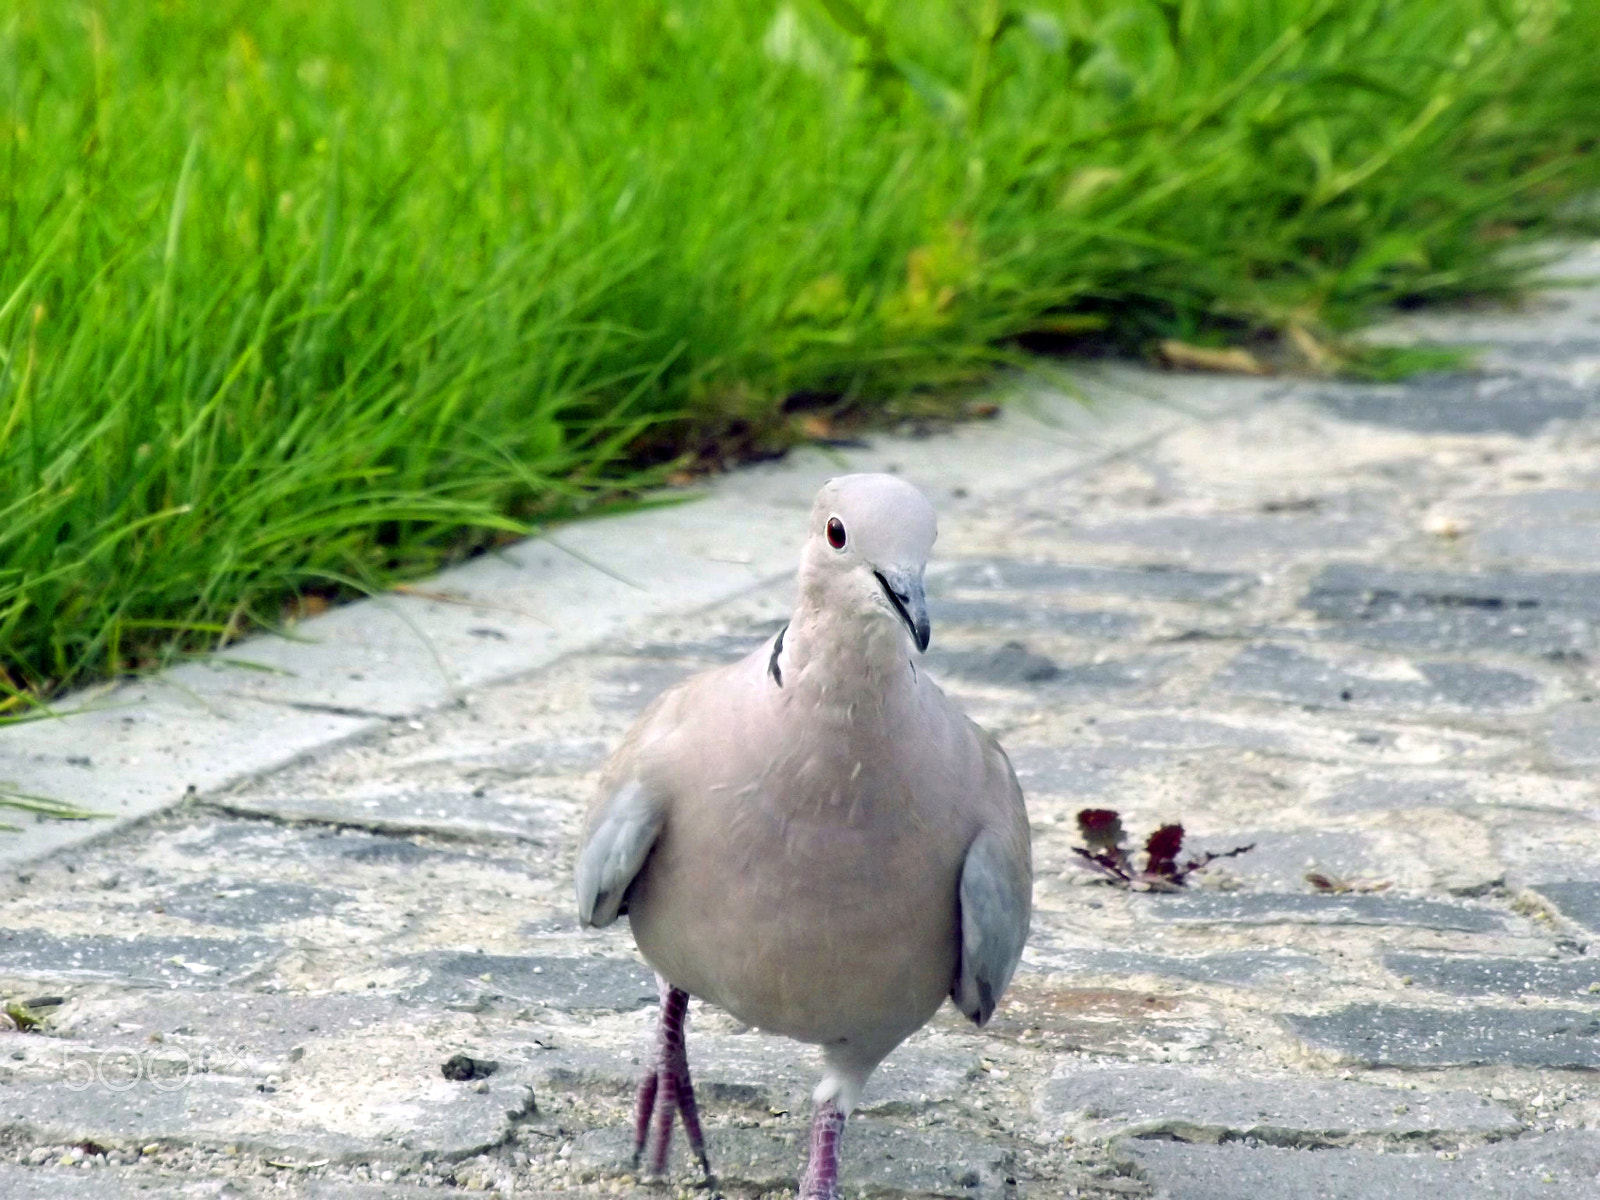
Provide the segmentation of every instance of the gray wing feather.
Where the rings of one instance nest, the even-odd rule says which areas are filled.
[[[1026,835],[1020,840],[988,828],[979,834],[967,853],[960,880],[961,961],[952,997],[958,1008],[980,1027],[989,1020],[1017,965],[1029,930],[1031,903],[1031,868],[1028,858]]]
[[[660,833],[665,817],[665,803],[634,779],[615,791],[601,806],[591,832],[579,854],[575,870],[578,911],[580,926],[605,927],[616,919],[630,884],[644,863]]]

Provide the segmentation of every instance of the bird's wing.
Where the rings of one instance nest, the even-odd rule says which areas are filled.
[[[960,878],[960,965],[951,995],[958,1008],[980,1027],[989,1020],[1020,959],[1030,924],[1032,875],[1028,825],[1021,791],[1009,763],[996,742],[980,733],[989,768],[982,808],[986,819],[966,854]]]
[[[629,778],[623,785],[604,793],[591,813],[587,835],[577,857],[575,875],[579,922],[581,926],[605,927],[614,921],[621,910],[628,889],[648,856],[664,824],[667,806],[661,793],[648,789],[638,778]]]

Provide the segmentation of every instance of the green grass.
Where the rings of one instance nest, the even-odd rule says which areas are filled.
[[[880,413],[927,405],[995,367],[1028,332],[1096,330],[1134,349],[1157,337],[1224,339],[1299,326],[1319,337],[1352,326],[1379,306],[1506,289],[1517,275],[1495,251],[1550,231],[1561,204],[1600,181],[1600,5],[1567,0],[1107,0],[900,4],[502,0],[13,0],[0,11],[0,697],[12,713],[70,683],[153,665],[278,621],[295,593],[379,588],[651,481],[682,456],[779,446],[792,437],[794,398]]]

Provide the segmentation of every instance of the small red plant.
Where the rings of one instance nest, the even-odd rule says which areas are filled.
[[[1125,846],[1125,836],[1119,812],[1107,809],[1082,809],[1076,817],[1084,845],[1071,848],[1079,857],[1111,880],[1130,889],[1148,891],[1173,891],[1183,887],[1191,874],[1216,860],[1240,855],[1254,848],[1254,843],[1222,852],[1205,852],[1180,863],[1184,834],[1181,824],[1162,825],[1147,838],[1144,845],[1144,866],[1140,868]]]

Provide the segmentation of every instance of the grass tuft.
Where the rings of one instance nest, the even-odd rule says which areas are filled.
[[[1132,348],[1289,332],[1335,336],[1382,306],[1507,290],[1522,270],[1503,250],[1549,233],[1600,175],[1600,6],[1568,0],[1078,0],[890,5],[877,0],[504,2],[401,0],[14,0],[0,15],[0,719],[72,683],[150,667],[279,623],[314,600],[381,588],[663,478],[686,458],[772,451],[800,435],[819,410],[903,411],[904,399],[978,379],[1034,336],[1108,338]]]

